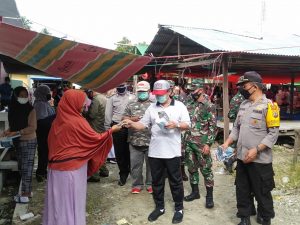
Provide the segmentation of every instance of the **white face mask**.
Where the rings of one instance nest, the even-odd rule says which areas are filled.
[[[22,98],[18,97],[17,101],[21,104],[25,104],[30,100],[27,98]]]

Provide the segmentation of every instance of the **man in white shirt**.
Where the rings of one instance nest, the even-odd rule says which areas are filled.
[[[122,121],[129,127],[137,130],[141,130],[147,128],[151,128],[151,139],[149,147],[149,161],[152,178],[153,197],[156,207],[154,211],[149,215],[148,220],[152,222],[156,220],[165,212],[164,203],[164,192],[165,180],[164,171],[167,171],[172,196],[175,203],[175,212],[171,223],[180,223],[183,218],[183,183],[180,169],[181,145],[181,131],[189,128],[190,124],[190,118],[186,107],[180,102],[170,98],[171,89],[170,88],[170,84],[164,80],[159,80],[154,83],[153,93],[156,97],[157,103],[151,104],[140,121],[136,122],[129,120]]]

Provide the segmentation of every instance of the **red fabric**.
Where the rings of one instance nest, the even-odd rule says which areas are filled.
[[[291,83],[291,75],[289,74],[266,74],[262,73],[261,75],[263,80],[263,83],[269,84],[284,84]],[[241,75],[242,77],[242,74],[232,74],[228,76],[228,81],[232,83],[236,83],[238,80]],[[300,74],[295,74],[295,82],[299,82],[300,80]],[[214,80],[223,80],[223,76],[222,75],[214,78]]]
[[[111,129],[103,133],[99,134],[93,130],[85,119],[81,116],[81,110],[84,105],[86,97],[85,92],[70,89],[64,94],[59,103],[56,118],[53,123],[48,137],[49,155],[49,168],[56,170],[66,171],[70,171],[78,169],[86,163],[88,162],[88,176],[93,175],[105,161],[112,146],[112,134]]]

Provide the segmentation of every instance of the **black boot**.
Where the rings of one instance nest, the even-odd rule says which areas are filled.
[[[206,198],[206,202],[205,207],[208,208],[212,208],[214,207],[213,194],[213,187],[206,187],[207,193]]]
[[[185,166],[183,165],[181,165],[181,172],[183,181],[188,181],[188,177],[185,172]]]
[[[238,225],[251,225],[250,218],[251,217],[243,217],[242,216],[241,221]]]
[[[200,197],[198,184],[190,184],[192,189],[192,190],[191,194],[186,196],[185,198],[184,196],[184,200],[188,202],[191,201],[196,200],[194,199],[199,199]]]

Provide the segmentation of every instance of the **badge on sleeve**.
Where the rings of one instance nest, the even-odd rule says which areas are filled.
[[[280,110],[276,102],[268,102],[268,106],[266,120],[267,126],[268,128],[275,127],[279,127],[280,125]]]

